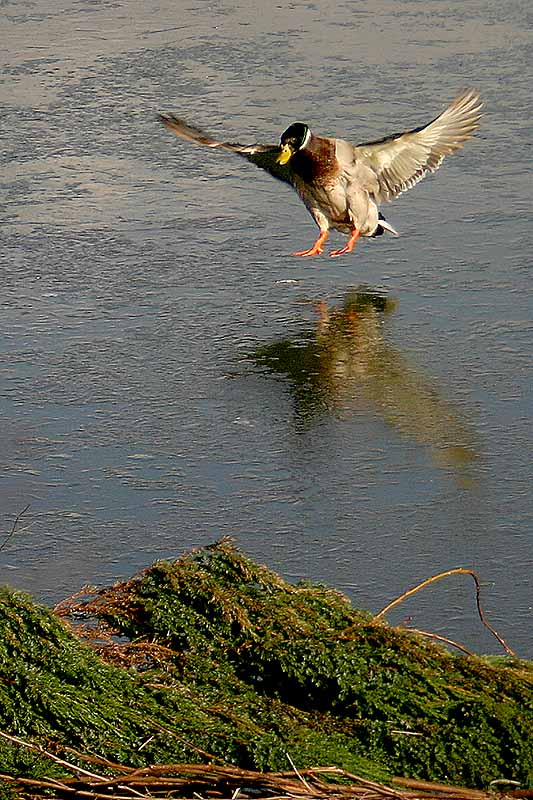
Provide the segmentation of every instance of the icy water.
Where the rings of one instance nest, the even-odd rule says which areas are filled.
[[[50,603],[88,582],[103,584],[166,557],[231,534],[246,552],[292,579],[321,581],[347,592],[356,605],[377,611],[402,591],[439,571],[462,565],[480,573],[486,616],[519,654],[533,658],[531,346],[531,132],[529,116],[532,54],[531,2],[380,0],[374,3],[136,2],[18,0],[2,4],[2,144],[0,485],[3,533],[29,504],[0,555],[0,578]],[[402,235],[358,243],[353,254],[337,259],[295,259],[288,254],[314,241],[315,225],[290,189],[228,153],[201,150],[174,137],[156,121],[156,111],[169,110],[232,141],[275,141],[296,118],[309,122],[315,130],[360,142],[427,122],[466,85],[479,87],[487,108],[478,136],[433,175],[384,210]],[[456,576],[401,605],[389,618],[451,637],[478,651],[501,652],[476,618],[473,586]]]

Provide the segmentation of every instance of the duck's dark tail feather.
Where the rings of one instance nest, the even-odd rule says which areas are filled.
[[[379,222],[375,232],[373,235],[374,237],[383,235],[386,231],[387,232],[395,236],[399,236],[399,234],[391,224],[387,222],[381,212],[378,212],[378,218]]]

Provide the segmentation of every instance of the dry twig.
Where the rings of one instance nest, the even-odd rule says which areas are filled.
[[[14,521],[11,529],[4,540],[0,546],[0,552],[5,548],[11,539],[14,535],[16,531],[17,526],[20,520],[30,507],[30,504],[27,504],[23,510],[19,512]],[[30,528],[29,524],[19,532],[23,532]]]
[[[480,601],[481,587],[480,581],[478,575],[474,571],[464,568],[456,568],[437,574],[423,581],[414,587],[406,591],[379,611],[374,619],[380,619],[393,608],[425,587],[437,581],[455,574],[464,574],[469,575],[473,578],[476,588],[476,604],[479,617],[482,623],[499,642],[505,650],[507,654],[514,657],[517,654],[509,647],[505,641],[488,622],[485,617]]]

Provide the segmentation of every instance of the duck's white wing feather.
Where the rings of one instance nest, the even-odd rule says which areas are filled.
[[[393,135],[377,141],[361,144],[353,148],[355,164],[369,168],[375,175],[373,194],[378,202],[391,200],[418,183],[425,175],[438,169],[445,156],[458,150],[468,140],[479,125],[482,104],[478,93],[472,89],[461,93],[441,114],[428,124],[413,130]]]

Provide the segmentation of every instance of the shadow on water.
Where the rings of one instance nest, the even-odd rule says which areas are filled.
[[[365,413],[376,415],[393,428],[417,443],[429,447],[437,465],[454,469],[468,483],[468,466],[478,458],[478,451],[474,434],[461,411],[440,396],[439,390],[428,378],[411,366],[401,352],[387,342],[384,336],[385,320],[396,309],[397,301],[363,286],[349,292],[340,306],[330,306],[323,300],[316,304],[317,321],[314,327],[292,339],[285,339],[259,348],[250,356],[256,365],[271,373],[287,376],[290,380],[296,429],[307,430],[323,413],[339,415]]]

